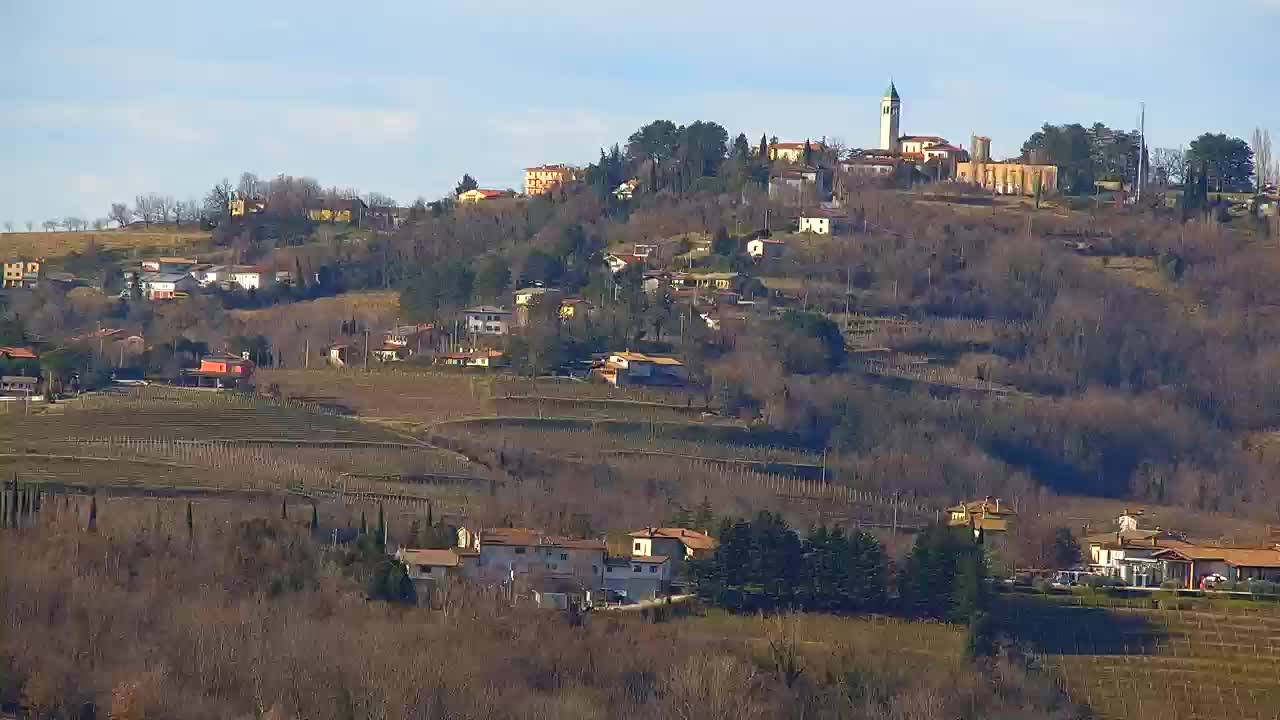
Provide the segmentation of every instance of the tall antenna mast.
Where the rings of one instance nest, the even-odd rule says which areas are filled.
[[[1145,179],[1145,102],[1140,103],[1141,108],[1140,125],[1140,153],[1138,167],[1137,187],[1136,196],[1136,203],[1140,205],[1142,200],[1142,192]]]

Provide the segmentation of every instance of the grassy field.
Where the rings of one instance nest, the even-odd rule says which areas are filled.
[[[54,258],[67,255],[73,252],[83,252],[91,243],[102,249],[117,249],[164,250],[179,253],[186,251],[195,244],[209,240],[211,234],[194,228],[175,229],[171,227],[155,226],[147,230],[124,230],[0,233],[0,250],[12,255]]]
[[[373,372],[341,369],[285,370],[263,369],[258,372],[255,379],[260,389],[277,384],[285,397],[340,403],[364,418],[412,428],[447,419],[490,414],[488,380],[482,376],[424,370],[380,370]]]
[[[1227,606],[1207,611],[1090,607],[1072,607],[1053,601],[1021,597],[1004,599],[1003,615],[1013,635],[1036,652],[1044,670],[1059,677],[1063,687],[1075,701],[1088,704],[1099,718],[1163,718],[1189,720],[1232,718],[1244,720],[1273,719],[1280,715],[1280,609],[1264,606],[1237,608]]]
[[[313,319],[358,318],[379,318],[397,313],[399,305],[399,294],[395,291],[370,291],[347,293],[335,296],[250,310],[233,310],[228,314],[251,325],[267,327],[283,323]]]

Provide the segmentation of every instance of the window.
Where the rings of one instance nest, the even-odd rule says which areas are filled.
[[[426,565],[419,565],[418,568],[419,572],[426,574],[431,574],[431,568]]]
[[[594,565],[592,567],[592,573],[595,574],[599,574],[599,571],[598,566]]]
[[[657,566],[650,566],[649,568],[649,572],[652,573],[656,573],[657,571]]]
[[[564,561],[568,561],[568,556],[565,552],[560,555],[560,560]]]
[[[522,547],[519,547],[515,548],[515,554],[520,555],[522,555],[526,553],[526,548]]]
[[[632,568],[633,573],[641,573],[643,568],[639,565],[634,565]]]
[[[642,543],[637,541],[634,545],[634,552],[640,552],[642,549]]]

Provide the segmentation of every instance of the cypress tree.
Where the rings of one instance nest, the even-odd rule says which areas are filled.
[[[91,502],[88,521],[88,530],[91,532],[96,532],[97,528],[97,524],[98,510],[96,500],[96,495],[91,497]]]
[[[367,525],[367,521],[365,511],[361,510],[360,527],[360,535],[366,535],[368,530]]]
[[[429,501],[427,504],[427,523],[428,527],[434,527],[433,512],[433,504]]]
[[[193,506],[192,502],[189,501],[186,509],[185,520],[189,541],[193,539],[194,531]]]
[[[281,520],[284,521],[288,519],[287,514],[287,500],[282,498],[281,511]]]
[[[383,506],[381,502],[378,509],[377,532],[376,544],[381,549],[385,548],[386,534],[386,527]]]
[[[311,528],[312,532],[317,532],[319,528],[318,510],[314,503],[312,508],[313,512],[311,520]]]
[[[758,153],[758,159],[762,162],[767,163],[769,159],[768,154],[768,142],[766,134],[762,132]]]
[[[0,528],[8,528],[8,516],[7,495],[0,488]]]

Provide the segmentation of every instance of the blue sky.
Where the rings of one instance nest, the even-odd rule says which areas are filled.
[[[1150,144],[1179,146],[1206,129],[1246,137],[1255,125],[1280,130],[1280,93],[1275,92],[1275,41],[1280,35],[1280,0],[1074,0],[1063,2],[917,0],[910,3],[816,2],[794,5],[747,0],[730,3],[689,0],[446,3],[435,0],[346,2],[277,0],[204,2],[0,0],[0,222],[106,216],[109,203],[149,191],[198,198],[217,180],[241,173],[310,175],[323,184],[386,192],[402,203],[445,195],[465,171],[487,186],[520,187],[524,166],[556,162],[585,163],[650,119],[713,120],[756,141],[763,131],[787,139],[829,137],[859,147],[877,143],[878,98],[891,76],[904,97],[903,132],[942,135],[967,146],[971,132],[991,135],[996,154],[1012,153],[1044,121],[1136,126],[1139,101],[1147,101]]]

